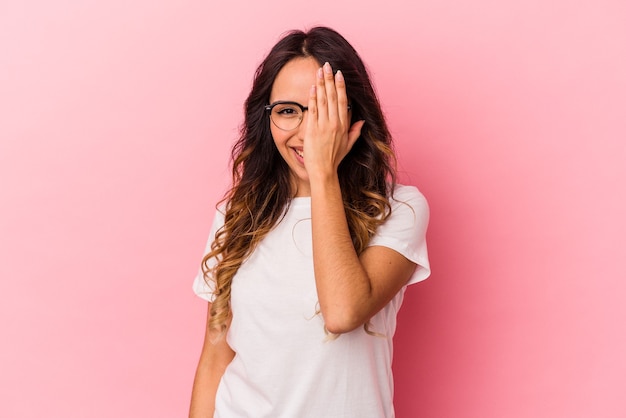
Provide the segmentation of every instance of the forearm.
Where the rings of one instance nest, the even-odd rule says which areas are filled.
[[[201,360],[196,371],[192,392],[189,416],[191,418],[208,418],[213,417],[215,406],[215,397],[221,374],[212,369],[208,363]]]
[[[234,352],[227,343],[224,336],[220,340],[215,343],[211,342],[210,334],[208,324],[210,317],[210,303],[207,310],[207,326],[204,343],[194,379],[189,414],[189,418],[210,418],[214,416],[216,394],[220,380],[223,375],[226,368],[235,356]]]
[[[356,328],[369,319],[366,315],[369,311],[367,304],[371,297],[372,287],[368,276],[359,259],[352,242],[347,221],[339,182],[336,174],[311,179],[312,228],[314,267],[316,284],[321,311],[329,331],[336,333],[347,332]]]

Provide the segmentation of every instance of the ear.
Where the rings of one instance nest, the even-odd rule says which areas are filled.
[[[350,150],[354,144],[361,134],[362,127],[364,126],[365,120],[361,120],[357,121],[351,125],[348,131],[348,146]]]

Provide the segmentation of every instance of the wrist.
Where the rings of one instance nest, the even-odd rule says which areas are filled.
[[[309,181],[312,193],[321,191],[322,192],[326,190],[331,190],[339,187],[339,182],[338,175],[336,171],[331,171],[323,172],[319,171],[314,173],[309,174]]]

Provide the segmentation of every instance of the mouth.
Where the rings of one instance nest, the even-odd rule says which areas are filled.
[[[304,165],[304,153],[302,148],[292,148],[295,154],[296,159],[300,164]]]

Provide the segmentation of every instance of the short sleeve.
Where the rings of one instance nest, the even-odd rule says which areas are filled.
[[[201,268],[200,268],[194,280],[192,288],[195,294],[206,301],[212,302],[214,298],[214,282],[212,281],[206,282]],[[224,225],[224,211],[219,207],[216,211],[210,231],[208,240],[205,248],[204,255],[205,255],[210,251],[212,242],[214,241],[216,232]],[[214,257],[208,261],[209,268],[213,266],[218,262]]]
[[[392,249],[401,254],[409,260],[417,264],[416,270],[408,281],[407,285],[416,283],[427,278],[431,274],[426,241],[426,234],[429,218],[429,208],[426,199],[416,187],[412,186],[397,185],[393,197],[390,201],[392,211],[390,216],[383,224],[379,226],[368,246],[383,246]]]

